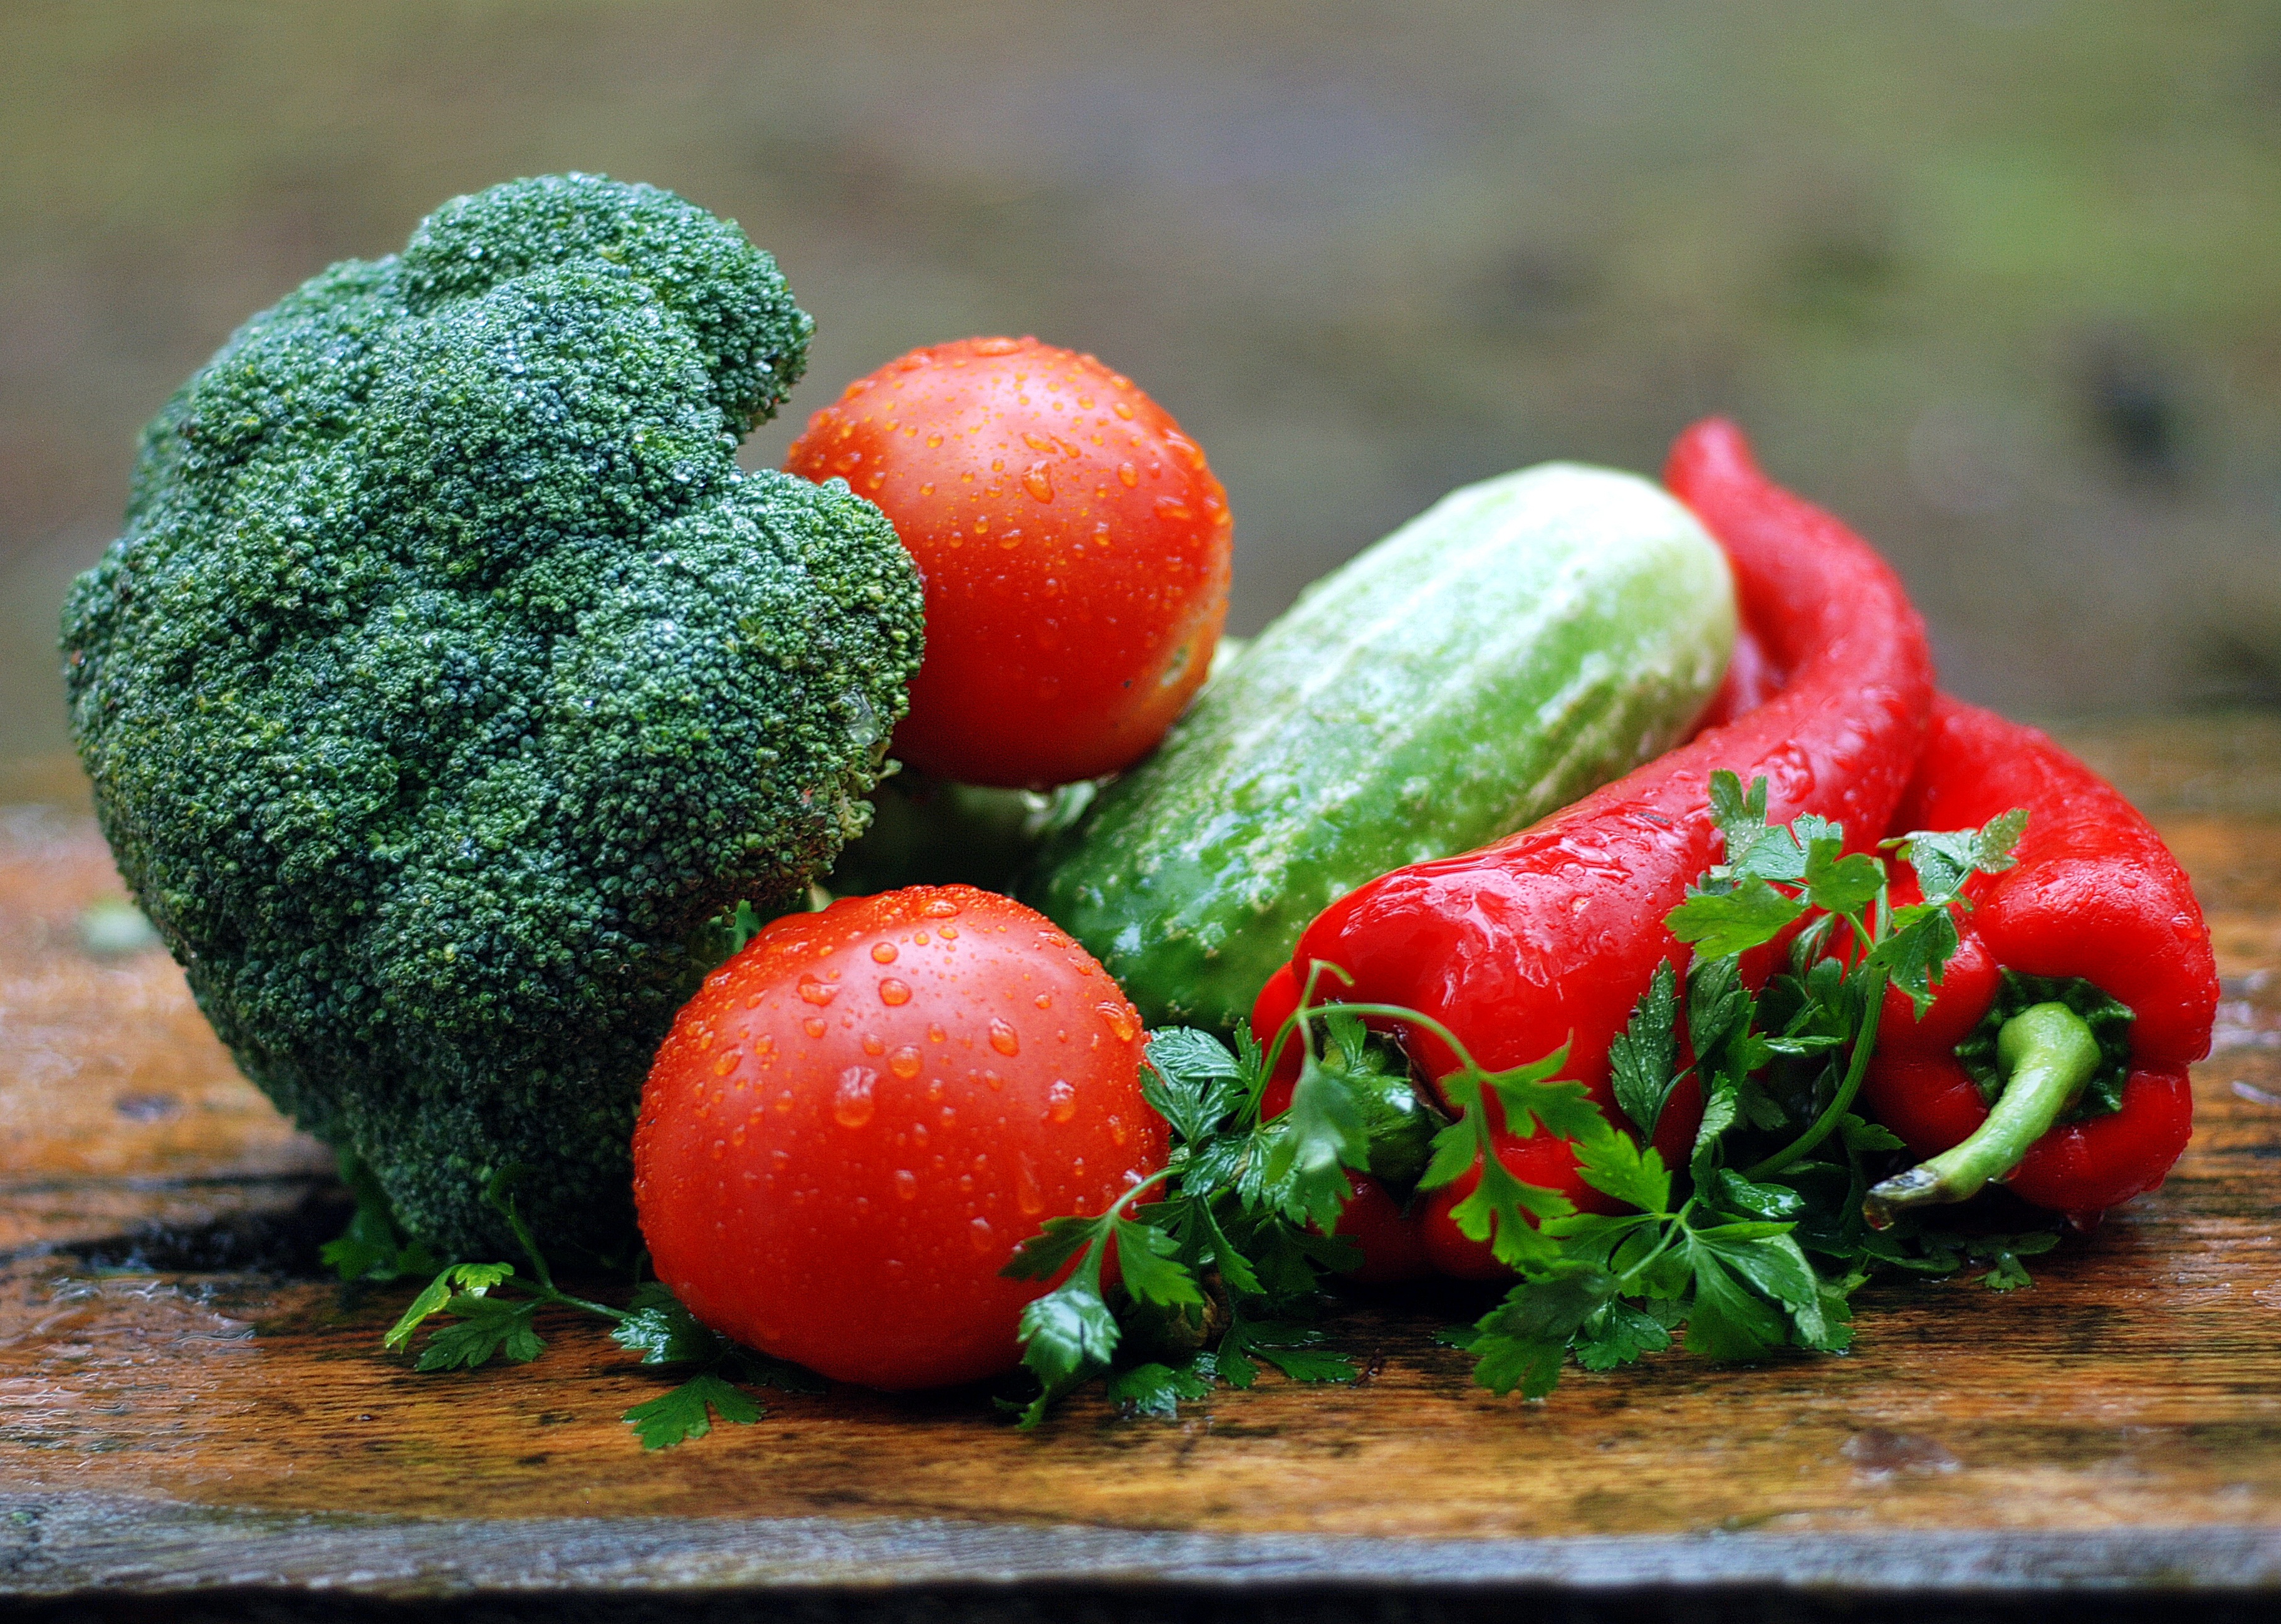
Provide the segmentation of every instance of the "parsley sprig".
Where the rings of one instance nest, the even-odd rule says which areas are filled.
[[[824,1385],[808,1372],[738,1346],[701,1325],[659,1281],[643,1281],[622,1309],[567,1291],[558,1284],[518,1212],[512,1191],[521,1171],[509,1167],[490,1179],[483,1198],[506,1220],[530,1266],[526,1276],[507,1262],[453,1263],[439,1270],[383,1339],[390,1351],[407,1351],[419,1328],[439,1315],[452,1322],[431,1327],[414,1366],[422,1373],[478,1368],[497,1358],[526,1364],[540,1357],[545,1344],[536,1326],[542,1310],[568,1311],[607,1320],[614,1342],[638,1355],[642,1365],[687,1370],[678,1386],[622,1412],[646,1450],[664,1448],[707,1435],[715,1420],[745,1426],[761,1419],[765,1407],[737,1383],[797,1393],[821,1393]],[[404,1270],[393,1262],[390,1274],[361,1273],[355,1280],[392,1279]]]

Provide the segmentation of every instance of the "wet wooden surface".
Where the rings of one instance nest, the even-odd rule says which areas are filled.
[[[322,1149],[292,1132],[230,1068],[163,952],[91,950],[86,909],[119,890],[104,847],[61,771],[0,777],[19,804],[0,812],[0,1598],[256,1587],[416,1597],[534,1589],[599,1593],[935,1584],[1536,1586],[1573,1593],[1801,1585],[1854,1597],[1936,1588],[2030,1596],[2057,1583],[2281,1591],[2281,726],[2261,717],[2078,730],[2076,741],[2151,810],[2197,880],[2227,981],[2216,1053],[2197,1071],[2198,1133],[2168,1186],[2036,1265],[2033,1289],[2003,1296],[1970,1283],[1875,1285],[1860,1300],[1857,1352],[1735,1370],[1673,1354],[1602,1377],[1572,1370],[1549,1403],[1502,1402],[1467,1386],[1465,1360],[1430,1338],[1464,1310],[1456,1301],[1357,1300],[1333,1325],[1370,1373],[1361,1386],[1223,1391],[1171,1421],[1124,1417],[1087,1397],[1037,1434],[1015,1433],[973,1392],[899,1400],[840,1388],[819,1397],[768,1396],[768,1416],[662,1455],[641,1452],[618,1414],[662,1386],[586,1323],[562,1322],[537,1365],[423,1377],[376,1346],[406,1291],[347,1298],[307,1266],[344,1212]]]

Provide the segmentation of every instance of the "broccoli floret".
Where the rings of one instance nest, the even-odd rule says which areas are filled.
[[[69,594],[62,634],[73,731],[118,865],[244,1071],[304,1126],[364,1161],[414,1235],[458,1256],[497,1254],[510,1238],[481,1195],[493,1171],[519,1164],[518,1201],[543,1245],[612,1249],[631,1234],[630,1137],[649,1058],[706,965],[707,922],[742,898],[788,906],[861,828],[923,644],[919,579],[883,514],[845,485],[737,469],[734,448],[799,378],[811,328],[772,262],[734,227],[661,189],[576,174],[514,182],[445,205],[396,257],[335,266],[244,325],[145,431],[123,537]]]

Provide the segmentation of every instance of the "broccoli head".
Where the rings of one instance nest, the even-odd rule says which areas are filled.
[[[443,206],[395,257],[334,266],[240,329],[145,430],[123,535],[69,594],[62,634],[73,731],[117,862],[244,1071],[304,1126],[365,1161],[412,1233],[460,1257],[498,1251],[510,1238],[482,1195],[492,1174],[517,1165],[516,1198],[541,1242],[610,1250],[631,1234],[630,1139],[649,1057],[707,965],[707,921],[740,899],[788,906],[860,829],[923,645],[919,579],[884,516],[844,484],[738,471],[734,448],[799,378],[811,328],[772,262],[735,228],[666,191],[576,174],[514,182]]]

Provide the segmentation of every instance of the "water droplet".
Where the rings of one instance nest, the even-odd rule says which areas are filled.
[[[741,1063],[743,1056],[738,1049],[731,1048],[725,1051],[716,1062],[714,1068],[716,1076],[725,1077],[737,1069]]]
[[[865,1054],[875,1056],[885,1053],[885,1040],[876,1033],[865,1033],[861,1041],[861,1047]]]
[[[929,449],[939,448],[943,443],[943,436],[939,433],[932,433],[925,437],[925,445]]]
[[[1025,445],[1033,451],[1044,452],[1052,449],[1052,443],[1049,438],[1030,431],[1025,431],[1022,437]]]
[[[780,1092],[775,1102],[775,1108],[779,1114],[789,1114],[793,1109],[796,1102],[794,1093],[789,1089]]]
[[[851,1066],[840,1075],[833,1097],[833,1117],[841,1125],[851,1128],[862,1127],[872,1119],[876,1106],[874,1090],[878,1073],[868,1067]]]
[[[944,940],[955,940],[960,933],[955,925],[946,924],[939,928],[939,934]]]
[[[931,1024],[928,1029],[927,1035],[930,1041],[939,1043],[947,1042],[947,1032],[939,1024]]]
[[[897,1196],[905,1201],[914,1200],[917,1193],[918,1182],[916,1173],[909,1170],[897,1170],[893,1176],[893,1182]]]
[[[994,1238],[991,1225],[986,1218],[977,1217],[971,1222],[969,1227],[970,1239],[974,1249],[979,1254],[987,1254],[993,1248]]]
[[[907,1044],[898,1048],[889,1058],[889,1070],[900,1079],[909,1080],[917,1077],[922,1068],[922,1059],[919,1050],[914,1046]]]
[[[1050,503],[1054,499],[1055,493],[1052,483],[1050,465],[1047,460],[1040,460],[1030,467],[1023,476],[1023,487],[1031,497],[1041,503]]]
[[[1056,1123],[1066,1123],[1073,1119],[1077,1108],[1077,1094],[1072,1086],[1064,1079],[1056,1079],[1049,1087],[1047,1094],[1049,1117]]]
[[[1002,1090],[1004,1080],[1003,1076],[993,1069],[985,1068],[981,1075],[986,1087],[994,1093]]]
[[[1129,1005],[1112,1001],[1105,1001],[1096,1006],[1097,1012],[1101,1015],[1117,1040],[1129,1043],[1135,1036],[1138,1030],[1135,1020],[1135,1013]]]
[[[1042,1212],[1045,1205],[1044,1196],[1033,1164],[1025,1154],[1018,1158],[1016,1188],[1016,1198],[1018,1210],[1025,1217],[1034,1218]]]
[[[909,1002],[912,994],[909,985],[897,978],[886,978],[878,984],[878,995],[883,1003],[892,1006],[901,1006]]]
[[[759,1009],[763,1001],[763,994],[754,993],[746,1001],[746,1008],[751,1009]]]
[[[1001,1018],[993,1017],[988,1027],[988,1040],[993,1049],[1004,1056],[1012,1056],[1019,1053],[1019,1038],[1014,1028]]]
[[[1129,1139],[1129,1132],[1121,1115],[1111,1114],[1105,1120],[1115,1145],[1122,1148]]]
[[[811,973],[801,976],[797,986],[798,994],[805,1001],[819,1007],[828,1005],[836,996],[838,989],[824,984]]]
[[[1023,341],[1011,337],[998,336],[975,339],[969,347],[977,355],[995,356],[1013,353],[1023,348]]]
[[[894,963],[898,955],[898,949],[892,942],[882,941],[873,945],[870,950],[870,956],[875,963],[885,964]]]
[[[1040,993],[1034,1000],[1036,1007],[1042,1010],[1050,1009],[1052,1002],[1050,993]]]
[[[1119,400],[1112,403],[1112,411],[1119,419],[1130,421],[1133,415],[1131,406],[1125,402]]]
[[[1175,497],[1165,496],[1156,499],[1153,508],[1160,519],[1177,521],[1191,520],[1194,514],[1189,507]]]
[[[1137,468],[1133,463],[1128,460],[1119,462],[1117,472],[1119,482],[1128,488],[1136,487],[1139,482],[1139,476]]]
[[[802,1021],[802,1029],[809,1039],[820,1039],[825,1034],[826,1024],[820,1017],[810,1016]]]
[[[959,904],[947,898],[938,897],[928,901],[920,911],[926,916],[935,918],[954,918],[960,911]]]
[[[912,940],[915,946],[924,946],[929,944],[931,939],[928,932],[923,930],[916,932]]]

